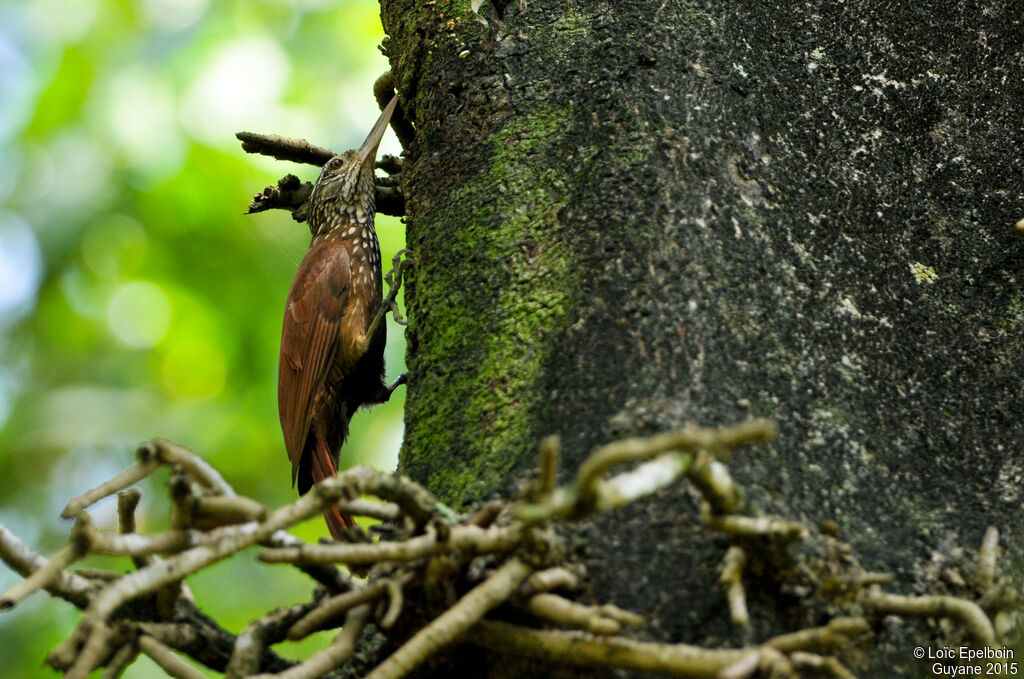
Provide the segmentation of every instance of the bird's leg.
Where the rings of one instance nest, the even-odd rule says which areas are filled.
[[[416,262],[410,255],[408,249],[402,249],[395,254],[392,261],[393,267],[384,277],[389,287],[389,293],[384,300],[384,306],[392,310],[394,319],[399,325],[407,325],[409,321],[401,315],[397,300],[397,294],[401,288],[406,270]]]
[[[404,278],[405,270],[415,262],[409,255],[406,248],[396,253],[393,259],[393,269],[383,276],[389,287],[389,292],[383,301],[382,306],[374,318],[366,334],[364,353],[375,334],[379,324],[383,322],[386,315],[389,310],[393,313],[396,321],[402,325],[407,325],[408,321],[401,316],[396,299]],[[384,403],[388,401],[392,393],[397,387],[407,383],[407,373],[402,373],[390,386],[381,382],[379,390],[372,400],[367,402]]]
[[[389,287],[389,294],[383,299],[381,309],[377,312],[366,333],[366,342],[368,346],[388,311],[392,311],[395,321],[401,325],[407,325],[408,321],[401,314],[396,298],[401,287],[406,269],[414,263],[406,248],[396,253],[393,259],[393,269],[383,276]]]
[[[381,403],[386,403],[390,398],[392,394],[399,386],[407,384],[408,378],[407,373],[403,372],[389,385],[381,383],[379,392],[376,395],[376,402]]]

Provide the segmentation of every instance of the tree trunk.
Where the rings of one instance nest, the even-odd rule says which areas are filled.
[[[943,592],[938,573],[974,553],[988,525],[1001,530],[1001,565],[1019,580],[1024,572],[1024,418],[1024,290],[1024,244],[1013,228],[1024,215],[1024,27],[1019,3],[754,3],[660,0],[532,1],[524,12],[485,4],[477,16],[466,1],[383,0],[386,47],[418,138],[403,175],[410,247],[417,263],[408,285],[410,378],[401,469],[457,508],[513,491],[535,467],[538,439],[557,432],[565,444],[562,471],[568,474],[596,445],[631,434],[770,416],[780,427],[774,443],[742,451],[730,464],[754,508],[801,521],[812,530],[830,520],[867,569],[896,574],[890,592]],[[692,493],[676,485],[625,511],[580,526],[595,600],[613,602],[649,616],[649,638],[712,645],[737,644],[714,573],[728,542],[703,529]],[[911,648],[950,639],[925,622],[876,623],[873,647],[860,676],[929,676],[928,662],[912,659]],[[755,641],[823,614],[768,577],[748,585]]]

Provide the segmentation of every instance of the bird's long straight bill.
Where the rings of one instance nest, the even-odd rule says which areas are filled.
[[[391,100],[382,111],[380,116],[371,131],[362,145],[358,150],[358,157],[361,162],[373,161],[376,155],[376,152],[383,135],[386,130],[397,103],[397,96],[393,96]]]

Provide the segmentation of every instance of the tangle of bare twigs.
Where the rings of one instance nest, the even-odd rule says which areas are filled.
[[[820,676],[853,677],[839,655],[870,630],[869,617],[891,614],[950,618],[982,645],[996,646],[1000,634],[982,605],[952,596],[910,597],[881,592],[878,574],[858,574],[861,594],[850,604],[857,614],[739,648],[717,649],[637,640],[629,632],[645,625],[640,613],[573,600],[584,573],[566,558],[558,528],[567,521],[620,507],[686,478],[702,495],[707,528],[725,533],[734,543],[724,554],[720,580],[735,625],[749,626],[743,573],[755,556],[742,546],[752,537],[780,546],[808,535],[802,525],[775,517],[743,515],[740,490],[716,454],[771,439],[775,430],[768,421],[754,420],[718,429],[691,428],[612,443],[593,452],[567,486],[554,483],[560,449],[557,438],[545,439],[540,448],[540,472],[528,500],[489,504],[471,515],[456,515],[415,482],[360,466],[344,472],[297,500],[273,511],[236,494],[220,474],[193,452],[160,439],[139,448],[137,462],[120,475],[68,502],[62,516],[76,519],[67,545],[45,560],[0,525],[0,559],[27,578],[0,597],[0,609],[9,609],[40,588],[84,610],[74,633],[47,657],[48,664],[71,678],[83,679],[100,666],[113,678],[143,653],[175,678],[203,676],[182,655],[233,678],[251,676],[303,679],[336,676],[353,658],[361,635],[370,624],[392,639],[391,653],[368,671],[372,679],[400,678],[450,646],[468,642],[504,653],[565,665],[623,668],[676,676],[740,679],[762,672],[781,677]],[[252,546],[260,547],[260,560],[298,567],[320,585],[312,600],[268,612],[235,637],[202,613],[185,584],[186,577]],[[332,502],[347,512],[388,521],[387,539],[364,543],[308,544],[287,533],[288,528],[320,513]],[[133,514],[139,498],[132,485],[163,467],[171,467],[172,529],[153,535],[136,534]],[[286,660],[272,652],[274,644],[341,627],[332,644],[300,663]],[[998,534],[991,529],[979,552],[979,581],[990,591],[998,590]],[[119,534],[96,528],[86,511],[96,500],[119,493]],[[129,557],[136,570],[125,574],[70,569],[89,553]],[[371,567],[366,582],[353,581],[337,564]],[[515,623],[491,615],[503,603],[519,612]],[[452,596],[441,605],[428,593],[444,590]]]

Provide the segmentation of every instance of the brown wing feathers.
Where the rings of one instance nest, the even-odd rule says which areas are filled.
[[[293,480],[311,475],[316,482],[334,473],[336,469],[329,446],[312,446],[314,450],[306,450],[315,405],[337,351],[343,312],[348,299],[350,272],[349,256],[339,241],[328,238],[310,248],[295,277],[284,318],[279,369],[279,413],[287,451],[292,464]],[[328,475],[317,478],[317,462],[333,467]],[[325,455],[329,459],[325,461],[317,459]]]

